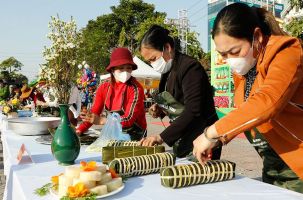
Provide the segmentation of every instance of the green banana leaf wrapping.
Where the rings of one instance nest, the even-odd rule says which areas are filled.
[[[209,160],[204,166],[199,163],[184,164],[162,168],[160,172],[161,180],[161,184],[166,187],[175,188],[185,187],[192,185],[209,183],[222,181],[229,180],[235,177],[235,163],[229,161],[223,160]]]
[[[135,156],[148,155],[152,154],[165,152],[165,147],[163,146],[155,146],[151,147],[139,146],[107,146],[102,148],[102,162],[106,164],[113,160],[113,159],[118,158],[132,157]]]
[[[109,140],[107,146],[139,146],[139,142],[137,141],[131,141],[115,140]]]
[[[166,152],[164,153],[157,153],[155,154],[138,156],[122,158],[117,158],[110,162],[109,164],[109,168],[114,169],[116,173],[120,175],[121,176],[128,177],[142,175],[154,173],[158,173],[159,172],[161,167],[166,167],[174,165],[176,159],[174,155],[170,153]]]

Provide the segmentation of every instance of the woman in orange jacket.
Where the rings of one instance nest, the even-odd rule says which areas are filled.
[[[235,102],[237,109],[229,113],[223,118],[204,130],[204,134],[199,135],[194,142],[193,153],[202,164],[209,159],[211,150],[220,142],[226,144],[241,132],[245,133],[248,139],[253,145],[263,159],[263,181],[303,193],[303,80],[302,48],[298,39],[287,36],[279,27],[273,16],[264,9],[251,7],[240,3],[235,3],[224,8],[219,12],[215,21],[212,34],[217,50],[232,68],[235,87]]]

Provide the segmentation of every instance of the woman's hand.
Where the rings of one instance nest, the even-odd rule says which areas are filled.
[[[90,112],[82,112],[80,113],[80,117],[84,122],[88,122],[92,124],[99,125],[104,125],[106,122],[107,121],[106,117],[105,117],[98,115],[95,114]]]
[[[80,114],[80,119],[81,117],[82,121],[87,122],[94,124],[95,118],[96,118],[95,114],[91,113],[92,112],[82,111]]]
[[[193,147],[194,145],[193,151],[193,155],[196,157],[200,164],[204,164],[209,160],[211,159],[212,153],[212,148],[213,148],[215,143],[213,143],[206,139],[204,134],[202,134],[196,138],[193,142]]]
[[[157,104],[153,104],[149,109],[149,113],[153,118],[157,118],[161,116],[162,110]]]
[[[212,155],[212,150],[218,143],[210,141],[210,140],[206,138],[205,133],[204,133],[199,136],[193,141],[193,155],[196,157],[200,164],[204,164],[209,160],[211,159]],[[207,129],[207,136],[211,138],[217,138],[218,136],[214,124]]]
[[[142,138],[139,143],[142,146],[152,146],[156,145],[160,144],[159,145],[163,143],[163,141],[160,135],[158,134],[156,135],[152,135],[145,138]]]
[[[82,133],[80,130],[76,129],[76,133],[79,137]]]

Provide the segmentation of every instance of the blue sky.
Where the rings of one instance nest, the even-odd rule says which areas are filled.
[[[60,18],[64,20],[69,20],[72,15],[76,21],[79,28],[85,27],[89,20],[94,19],[98,16],[111,12],[110,6],[119,5],[119,0],[90,0],[88,1],[80,0],[0,0],[0,62],[9,57],[13,56],[24,64],[21,72],[31,80],[38,74],[39,64],[43,63],[42,51],[44,46],[48,46],[49,42],[46,36],[49,31],[48,24],[50,17],[59,14]],[[143,0],[145,2],[154,4],[157,11],[166,12],[168,18],[178,18],[178,10],[183,9],[188,9],[188,16],[193,30],[200,34],[199,39],[203,49],[207,49],[207,1],[199,0]]]

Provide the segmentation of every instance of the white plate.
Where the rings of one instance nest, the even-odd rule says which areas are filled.
[[[122,183],[122,186],[116,190],[106,194],[105,195],[97,196],[96,199],[100,199],[110,196],[114,195],[120,192],[124,189],[125,185],[126,184]],[[55,191],[51,188],[50,191],[51,195],[53,196],[57,199],[59,199],[57,192]]]

